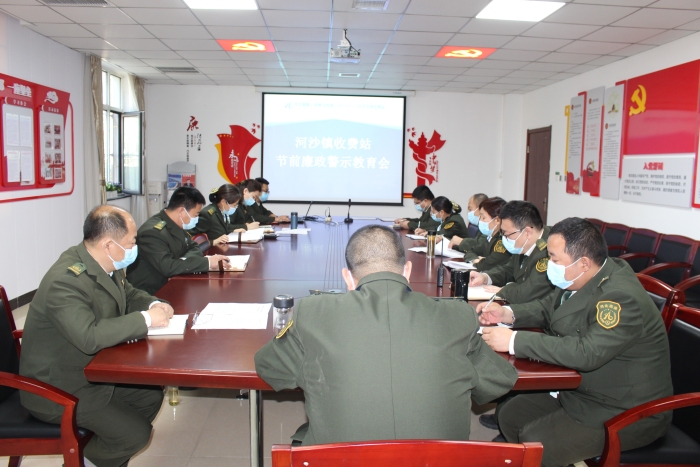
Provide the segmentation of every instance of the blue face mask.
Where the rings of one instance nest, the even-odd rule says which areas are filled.
[[[431,218],[436,222],[442,223],[442,219],[441,219],[435,214],[431,214]]]
[[[479,230],[482,234],[490,237],[493,233],[493,229],[490,229],[489,226],[494,219],[488,222],[489,223],[479,220],[479,223],[478,221]]]
[[[265,202],[267,201],[269,197],[269,193],[267,192],[262,192],[260,196],[260,200],[261,202]]]
[[[124,251],[125,251],[125,255],[122,261],[115,261],[108,253],[108,257],[111,259],[116,270],[118,270],[126,268],[130,265],[137,259],[138,253],[138,245],[134,245],[132,248],[128,249],[124,248],[115,241],[112,241]]]
[[[547,273],[548,278],[553,285],[557,287],[565,290],[573,284],[576,279],[580,278],[583,274],[583,272],[573,280],[566,280],[565,275],[566,269],[572,266],[581,259],[580,258],[568,266],[564,266],[559,264],[556,264],[550,261],[548,262]]]
[[[414,204],[415,209],[420,212],[424,212],[424,210],[421,206],[420,203],[415,203],[417,204]]]
[[[224,211],[224,214],[230,216],[234,214],[237,208],[238,207],[233,207],[229,204],[227,203],[229,207],[230,208],[226,211]]]
[[[255,203],[255,199],[251,196],[250,198],[246,199],[244,199],[244,205],[248,207],[253,205]]]
[[[479,225],[479,218],[480,217],[476,216],[476,210],[472,211],[470,211],[467,213],[468,221],[473,225]]]
[[[183,221],[183,229],[186,230],[190,230],[194,228],[197,224],[198,222],[199,216],[195,217],[194,218],[190,216],[188,212],[185,209],[185,212],[190,219],[190,222],[186,224]],[[182,221],[181,217],[180,220]]]
[[[502,241],[504,246],[508,252],[514,255],[521,254],[523,250],[523,247],[516,248],[515,245],[516,241],[519,239],[523,232],[522,230],[520,234],[515,240],[511,240],[511,239],[504,236],[503,235]]]

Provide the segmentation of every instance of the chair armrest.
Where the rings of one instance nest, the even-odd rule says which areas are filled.
[[[612,251],[619,250],[623,252],[623,253],[627,251],[627,247],[623,245],[608,245],[608,251]]]
[[[13,338],[17,339],[21,339],[23,336],[23,330],[15,330],[12,332]]]
[[[697,275],[684,280],[676,285],[675,287],[677,290],[684,291],[692,287],[694,287],[700,285],[700,275]]]
[[[638,252],[635,252],[631,253],[627,253],[620,256],[619,257],[619,258],[627,260],[629,259],[646,258],[654,259],[657,256],[653,253]]]
[[[640,274],[651,275],[664,270],[680,268],[685,269],[684,274],[689,274],[692,267],[692,265],[686,262],[671,262],[669,263],[662,263],[656,264],[645,269],[640,272]]]
[[[606,433],[606,440],[604,450],[598,467],[615,467],[619,466],[620,458],[620,443],[618,431],[638,421],[653,415],[675,409],[698,405],[700,405],[700,392],[672,396],[655,400],[632,408],[612,418],[605,423]]]

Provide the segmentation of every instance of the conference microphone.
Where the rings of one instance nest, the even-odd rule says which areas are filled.
[[[311,201],[309,207],[308,207],[306,215],[301,219],[304,221],[309,220],[313,220],[313,217],[309,217],[309,213],[311,208],[313,204],[313,201]]]
[[[344,221],[344,223],[348,224],[353,222],[353,220],[350,216],[351,199],[349,199],[348,204],[348,212],[347,216]]]

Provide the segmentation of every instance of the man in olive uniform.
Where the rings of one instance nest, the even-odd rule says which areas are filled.
[[[547,296],[554,288],[547,276],[548,257],[547,250],[547,241],[551,227],[544,226],[538,210],[532,203],[521,201],[510,201],[502,209],[499,215],[501,219],[502,243],[506,250],[512,254],[510,261],[505,264],[481,273],[472,270],[470,277],[470,286],[476,286],[487,285],[486,290],[495,293],[510,303],[515,304],[525,303]]]
[[[469,438],[471,396],[480,405],[510,391],[517,378],[517,373],[507,361],[489,349],[477,333],[478,324],[473,307],[463,302],[434,300],[411,290],[409,284],[411,263],[405,261],[405,251],[398,235],[386,226],[370,225],[360,229],[351,236],[346,251],[347,268],[341,272],[349,291],[345,294],[313,296],[302,299],[297,306],[293,320],[255,355],[257,373],[277,391],[299,387],[304,390],[309,423],[301,428],[294,437],[305,445],[364,440],[409,439],[438,439],[465,440]]]
[[[669,348],[665,327],[658,309],[625,261],[607,256],[607,246],[601,234],[591,222],[579,218],[567,218],[552,228],[548,244],[550,259],[548,275],[557,288],[543,299],[508,307],[492,304],[479,306],[481,324],[513,323],[516,328],[540,328],[545,332],[515,331],[502,327],[484,328],[484,340],[497,351],[507,351],[519,358],[528,358],[573,368],[581,373],[582,381],[578,389],[552,393],[519,394],[500,405],[497,416],[501,431],[509,442],[541,442],[544,446],[543,466],[566,466],[601,454],[605,443],[604,423],[624,411],[655,399],[672,395]],[[667,432],[672,414],[667,412],[641,420],[620,431],[621,448],[627,450],[647,445]]]
[[[127,465],[130,458],[149,443],[153,421],[161,406],[163,395],[161,388],[154,388],[88,383],[82,371],[100,349],[147,336],[149,326],[166,326],[173,313],[173,308],[141,290],[134,288],[126,279],[123,268],[137,256],[135,223],[127,212],[112,206],[99,206],[90,212],[84,224],[84,241],[64,252],[45,275],[29,308],[23,333],[20,374],[48,383],[79,398],[76,411],[77,425],[92,431],[94,435],[84,449],[84,456],[99,467],[115,467]],[[22,404],[39,420],[60,425],[64,408],[39,396],[20,392]]]
[[[217,267],[219,260],[223,261],[225,269],[231,268],[227,257],[222,255],[203,256],[198,244],[191,240],[191,236],[186,230],[192,229],[196,226],[199,214],[205,202],[203,195],[194,187],[181,187],[174,192],[169,202],[168,207],[150,218],[139,228],[137,240],[141,254],[128,269],[129,280],[136,287],[151,293],[158,291],[172,276],[189,273],[206,272],[212,267]]]
[[[433,220],[431,216],[431,202],[435,197],[431,190],[426,185],[420,185],[413,190],[412,194],[414,206],[421,214],[419,218],[399,218],[395,219],[395,223],[401,226],[402,229],[417,230],[415,229],[434,230],[438,227],[439,222]]]
[[[261,177],[254,179],[261,184],[261,188],[262,190],[260,196],[255,199],[255,203],[248,207],[247,208],[247,212],[250,217],[253,220],[260,223],[260,225],[269,225],[273,222],[289,222],[290,220],[288,216],[277,216],[262,204],[267,201],[270,193],[268,180]]]
[[[471,238],[465,238],[458,236],[453,236],[450,240],[449,247],[457,251],[465,252],[465,261],[472,261],[480,256],[473,251],[478,245],[481,250],[485,249],[488,250],[488,243],[486,236],[477,230],[475,237]],[[467,219],[468,223],[478,227],[479,219],[479,207],[481,203],[488,199],[487,195],[481,193],[477,193],[470,198],[467,207],[468,208]]]

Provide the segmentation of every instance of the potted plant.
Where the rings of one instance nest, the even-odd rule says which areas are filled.
[[[105,187],[106,195],[106,199],[114,199],[118,197],[118,188],[116,184],[108,183],[106,183]]]

